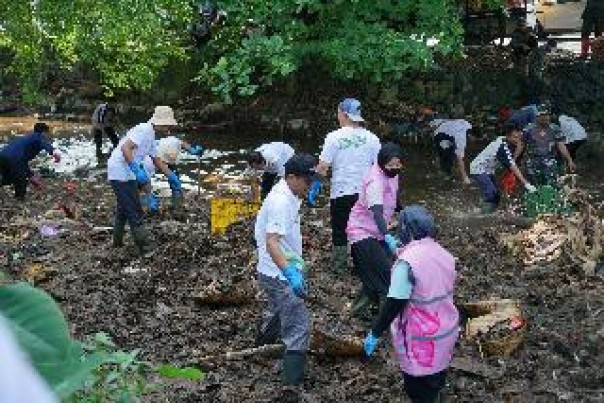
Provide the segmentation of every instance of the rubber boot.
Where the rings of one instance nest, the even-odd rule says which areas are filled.
[[[590,48],[590,39],[588,38],[582,38],[581,41],[581,49],[580,58],[583,59],[587,59]]]
[[[182,192],[178,191],[172,191],[171,200],[171,207],[170,205],[171,210],[176,211],[181,211],[183,207],[183,203],[184,197]]]
[[[126,223],[124,220],[118,219],[116,218],[114,222],[113,231],[112,246],[115,248],[119,248],[123,246],[123,242],[125,231],[125,227]]]
[[[302,351],[286,351],[283,360],[282,380],[283,382],[282,395],[280,401],[289,403],[298,402],[300,401],[307,357],[306,352]]]
[[[335,273],[342,274],[346,272],[348,264],[348,246],[340,246],[332,245],[332,268]]]
[[[143,257],[150,257],[153,253],[154,246],[151,243],[149,233],[143,225],[131,228],[131,230],[134,241],[140,252]]]

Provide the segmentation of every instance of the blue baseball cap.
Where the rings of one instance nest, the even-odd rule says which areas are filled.
[[[361,115],[361,103],[357,99],[351,98],[345,98],[339,105],[339,109],[351,120],[355,122],[363,122],[365,121]]]

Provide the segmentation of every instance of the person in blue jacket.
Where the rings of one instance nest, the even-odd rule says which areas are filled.
[[[42,183],[39,176],[32,171],[29,166],[29,162],[38,156],[41,150],[45,150],[48,154],[53,156],[55,162],[59,162],[61,158],[60,154],[52,145],[48,137],[50,133],[50,127],[44,123],[36,123],[32,133],[15,138],[3,147],[0,151],[0,186],[12,185],[14,189],[14,195],[17,200],[24,202],[29,182],[36,188],[41,188]]]

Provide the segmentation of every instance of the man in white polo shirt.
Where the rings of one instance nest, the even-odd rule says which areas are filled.
[[[155,133],[167,133],[171,127],[177,125],[173,110],[167,106],[157,106],[151,119],[147,122],[139,124],[129,130],[112,153],[107,164],[108,179],[110,182],[117,200],[117,204],[113,232],[113,247],[122,247],[126,223],[128,223],[135,243],[143,256],[149,255],[153,249],[147,232],[143,225],[143,213],[138,192],[140,187],[146,193],[151,191],[150,179],[146,171],[142,166],[145,156],[149,156],[158,170],[166,175],[171,188],[182,191],[182,186],[176,174],[170,170],[157,154]]]
[[[281,142],[270,142],[262,145],[247,155],[247,162],[252,169],[262,171],[261,188],[261,196],[263,200],[266,197],[276,182],[278,178],[283,178],[285,170],[284,165],[295,153],[294,149],[288,144]]]
[[[332,266],[335,272],[344,272],[347,266],[348,252],[346,228],[350,213],[358,198],[363,176],[367,171],[377,160],[377,156],[381,146],[379,138],[374,134],[362,127],[364,120],[361,114],[361,104],[357,99],[347,98],[338,105],[337,118],[341,127],[326,136],[319,159],[320,160],[317,170],[321,175],[326,176],[330,167],[332,171],[330,199],[330,206],[332,237]]]
[[[435,119],[430,124],[434,131],[434,137],[433,141],[438,157],[441,170],[447,175],[451,177],[454,164],[457,163],[462,181],[465,185],[471,183],[466,171],[465,164],[465,151],[467,143],[468,132],[472,127],[471,123],[463,119]]]
[[[304,299],[306,295],[306,286],[302,271],[298,264],[302,254],[302,241],[299,211],[301,203],[315,177],[316,158],[307,154],[299,154],[293,156],[285,165],[284,177],[272,189],[264,201],[256,219],[255,228],[255,238],[258,255],[257,271],[259,284],[267,296],[268,303],[257,341],[258,345],[274,343],[278,332],[286,348],[284,358],[282,374],[285,395],[297,394],[302,384],[303,380],[310,335],[310,318]],[[275,325],[281,331],[274,332]]]

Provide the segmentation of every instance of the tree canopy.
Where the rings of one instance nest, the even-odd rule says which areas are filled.
[[[196,3],[185,0],[110,0],[100,1],[78,0],[40,0],[26,1],[0,0],[0,45],[11,50],[13,56],[10,68],[19,77],[23,87],[31,92],[44,88],[50,75],[59,70],[84,65],[96,71],[107,92],[131,89],[150,89],[159,74],[175,61],[193,58],[198,82],[210,87],[213,92],[225,99],[253,94],[260,88],[309,64],[319,66],[333,77],[383,83],[399,79],[406,71],[430,68],[435,54],[456,54],[461,48],[463,31],[460,22],[456,2],[449,0],[225,0],[216,2],[216,6],[226,13],[226,20],[211,27],[211,39],[199,48],[191,38],[191,31],[200,18]]]

